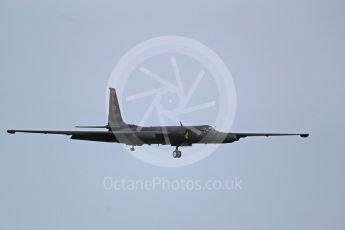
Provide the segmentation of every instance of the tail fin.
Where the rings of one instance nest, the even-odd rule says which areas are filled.
[[[125,125],[125,123],[122,118],[120,109],[117,97],[116,92],[114,88],[110,88],[109,102],[109,106],[108,125],[111,126],[120,126]]]

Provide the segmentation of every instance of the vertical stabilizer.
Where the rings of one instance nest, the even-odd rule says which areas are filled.
[[[109,101],[109,110],[108,121],[108,125],[112,127],[121,126],[125,125],[125,123],[122,118],[120,109],[117,97],[116,92],[114,88],[110,88]]]

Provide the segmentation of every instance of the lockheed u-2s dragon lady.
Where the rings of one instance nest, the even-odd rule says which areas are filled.
[[[158,144],[175,146],[176,148],[173,152],[173,157],[179,159],[182,155],[178,148],[181,146],[192,146],[192,144],[216,144],[231,143],[237,141],[241,138],[257,136],[285,136],[298,135],[302,137],[308,137],[309,134],[294,134],[272,133],[227,133],[219,132],[209,125],[191,126],[184,126],[181,122],[179,126],[167,126],[145,127],[125,123],[122,118],[115,90],[114,88],[110,88],[108,124],[104,126],[76,126],[79,128],[104,128],[108,131],[55,131],[33,130],[7,130],[8,133],[13,134],[17,132],[28,133],[55,134],[59,134],[71,136],[71,139],[104,142],[112,142],[121,143],[132,146],[130,150],[134,151],[134,146],[139,146],[145,144]]]

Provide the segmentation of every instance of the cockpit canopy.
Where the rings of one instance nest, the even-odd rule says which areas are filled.
[[[210,130],[214,130],[214,128],[212,126],[206,125],[201,127],[201,131],[206,133],[207,132],[212,131]]]

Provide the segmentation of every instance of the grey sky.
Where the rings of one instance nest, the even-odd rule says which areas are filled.
[[[344,121],[345,27],[345,1],[272,1],[39,1],[0,1],[0,100],[2,107],[1,115],[0,176],[0,229],[148,229],[152,228],[179,229],[344,229],[345,225]],[[236,143],[222,146],[208,158],[190,166],[175,169],[155,167],[140,161],[129,154],[120,145],[73,141],[63,136],[21,135],[10,136],[4,131],[9,128],[72,129],[74,125],[94,124],[101,125],[105,123],[104,95],[107,82],[113,67],[123,54],[134,45],[147,39],[164,35],[179,35],[199,40],[214,50],[230,68],[236,85],[238,105],[233,130],[248,132],[311,132],[310,139],[290,138],[248,138]],[[145,192],[108,192],[103,189],[104,176],[120,178],[149,179],[158,176],[174,179],[231,179],[236,176],[243,180],[243,190],[226,192],[149,191]]]

